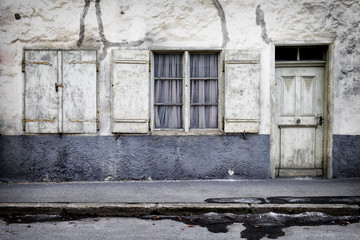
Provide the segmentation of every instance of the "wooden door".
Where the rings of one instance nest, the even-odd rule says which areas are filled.
[[[323,127],[324,105],[323,96],[324,74],[324,69],[320,67],[294,67],[290,68],[276,68],[275,92],[276,96],[275,113],[276,111],[275,121],[277,125],[276,129],[275,140],[278,145],[276,155],[276,174],[279,176],[321,176],[323,173]]]

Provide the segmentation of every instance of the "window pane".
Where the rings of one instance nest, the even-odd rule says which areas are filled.
[[[182,80],[155,80],[155,103],[182,103],[182,94],[183,96],[182,90],[183,86],[182,85]]]
[[[155,62],[154,69],[154,74],[155,78],[182,78],[182,55],[180,54],[158,54],[154,55],[154,57]]]
[[[191,106],[191,120],[190,124],[191,128],[218,128],[218,107],[216,106]]]
[[[300,60],[324,60],[324,54],[325,48],[322,46],[318,46],[320,47],[301,47],[299,51],[300,51]]]
[[[154,94],[154,103],[173,104],[183,104],[183,92],[182,69],[182,55],[178,54],[158,54],[154,56],[155,63],[154,64],[154,75],[155,79]],[[164,106],[155,106],[154,108],[155,128],[170,128],[177,129],[182,128],[182,106],[174,106],[166,105]]]
[[[155,106],[155,110],[154,114],[155,118],[155,128],[162,128],[177,129],[181,129],[182,127],[182,106]]]
[[[218,80],[216,79],[218,76],[218,54],[191,54],[190,57],[190,71],[191,83],[190,100],[191,104],[197,103],[198,104],[210,104],[208,103],[217,104],[218,102]],[[196,106],[191,106],[190,123],[190,128],[218,128],[218,106]]]
[[[192,80],[191,83],[191,103],[218,103],[218,81],[216,80]]]
[[[278,61],[297,61],[297,47],[276,47],[275,50],[275,60]]]
[[[212,77],[217,78],[218,76],[218,55],[216,54],[192,54],[190,58],[190,77],[193,78]]]

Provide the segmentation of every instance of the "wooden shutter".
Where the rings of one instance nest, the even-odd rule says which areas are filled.
[[[61,51],[63,67],[62,70],[63,81],[60,85],[63,90],[63,105],[62,103],[63,113],[62,117],[63,125],[62,133],[97,133],[97,109],[96,104],[97,74],[96,69],[97,71],[96,51]]]
[[[256,51],[225,51],[225,100],[224,131],[228,133],[237,133],[241,132],[258,133],[259,131],[259,92],[260,70],[260,54]]]
[[[56,92],[55,86],[57,79],[57,70],[58,66],[57,51],[53,51],[25,50],[25,60],[24,64],[25,76],[25,131],[29,133],[57,133],[59,129],[59,103],[58,92]]]
[[[129,133],[148,133],[149,125],[149,52],[146,50],[113,50],[112,55],[112,101],[111,105],[112,115],[112,132]]]

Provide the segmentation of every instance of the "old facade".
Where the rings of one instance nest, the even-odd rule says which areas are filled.
[[[127,0],[117,1],[105,0],[65,1],[37,0],[26,2],[5,0],[0,3],[1,15],[0,66],[0,180],[6,182],[146,179],[208,179],[212,178],[239,179],[257,178],[262,179],[287,176],[360,177],[360,168],[360,16],[360,3],[356,0],[276,1],[194,0],[179,1],[173,0]]]

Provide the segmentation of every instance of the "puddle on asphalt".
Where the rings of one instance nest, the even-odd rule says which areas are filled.
[[[332,225],[346,225],[359,222],[360,220],[360,216],[333,216],[322,213],[314,212],[308,212],[310,213],[294,214],[295,215],[270,213],[262,214],[247,214],[243,215],[210,213],[202,215],[180,216],[148,216],[142,217],[142,219],[161,220],[167,219],[183,223],[191,227],[196,226],[205,227],[209,232],[216,233],[224,233],[228,232],[228,226],[235,223],[242,223],[245,228],[241,233],[241,237],[250,240],[259,240],[265,237],[272,239],[275,239],[282,236],[285,236],[284,228],[295,226],[309,226]]]

